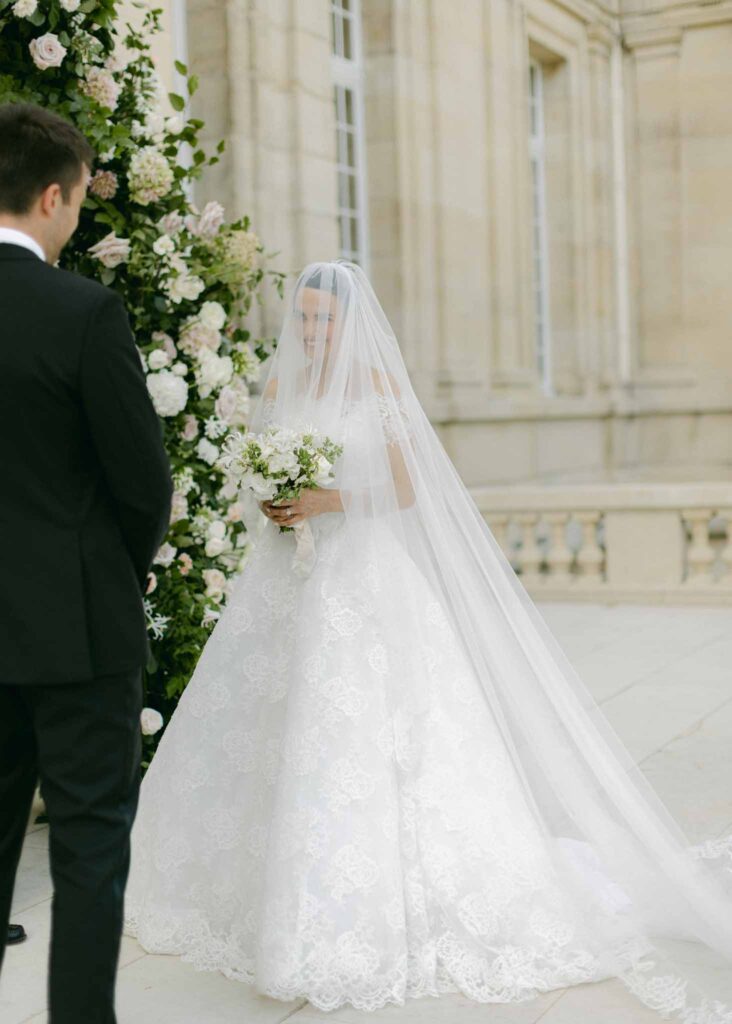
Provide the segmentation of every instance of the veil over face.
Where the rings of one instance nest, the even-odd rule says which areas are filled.
[[[415,395],[393,331],[363,271],[351,262],[316,262],[304,268],[287,299],[283,327],[250,428],[312,425],[344,446],[334,481],[343,502],[342,527],[383,581],[385,609],[393,545],[406,552],[424,584],[395,620],[385,613],[383,626],[389,650],[403,673],[424,673],[445,624],[466,656],[539,831],[568,890],[574,892],[612,969],[647,1005],[686,1024],[728,1024],[732,1019],[732,874],[705,856],[714,846],[692,847],[602,714],[544,622],[488,528],[446,454]],[[424,619],[424,592],[434,596],[434,619]],[[716,852],[732,851],[730,840],[714,845]]]

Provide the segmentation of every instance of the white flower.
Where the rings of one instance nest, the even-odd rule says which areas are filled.
[[[188,506],[188,501],[186,495],[176,490],[173,494],[171,504],[171,511],[170,522],[171,524],[188,518],[189,511]]]
[[[30,54],[36,66],[41,70],[60,66],[67,52],[66,48],[61,44],[57,36],[51,32],[32,40],[29,45]]]
[[[105,69],[110,72],[115,73],[121,72],[125,70],[129,62],[122,52],[114,52],[107,57],[104,64]],[[67,2],[76,2],[76,0],[67,0]]]
[[[212,416],[207,419],[204,425],[204,431],[206,436],[211,439],[214,440],[222,436],[227,433],[227,426],[216,416]]]
[[[220,520],[213,520],[208,526],[205,547],[206,556],[210,558],[216,557],[225,552],[231,549],[232,545],[226,534],[226,524]]]
[[[146,707],[142,709],[140,717],[141,730],[144,735],[154,735],[162,728],[164,721],[160,713],[156,710],[150,707]]]
[[[218,330],[206,326],[199,321],[197,317],[191,317],[185,321],[179,337],[179,346],[181,350],[192,357],[197,358],[202,350],[206,348],[214,352],[221,346],[221,336]]]
[[[224,209],[222,205],[215,201],[210,201],[206,205],[198,220],[197,224],[192,227],[193,233],[203,237],[212,237],[217,234],[224,220]]]
[[[188,367],[184,362],[178,361],[173,364],[171,371],[175,374],[182,377],[186,376],[188,372]]]
[[[153,331],[151,337],[153,342],[160,344],[162,344],[164,351],[167,353],[171,360],[175,358],[177,354],[177,350],[172,338],[167,333],[160,331]]]
[[[275,482],[267,479],[260,473],[248,472],[242,475],[241,483],[242,487],[249,488],[259,500],[271,500],[274,496],[276,492],[276,486]]]
[[[229,383],[233,374],[233,365],[230,356],[221,356],[204,348],[199,355],[199,364],[196,369],[196,379],[201,397],[207,397],[212,391]]]
[[[183,130],[185,126],[184,120],[180,115],[176,114],[168,117],[165,121],[165,129],[169,134],[176,135],[180,134]]]
[[[220,610],[206,606],[202,620],[202,625],[206,626],[215,623],[220,617]]]
[[[195,275],[179,275],[168,280],[166,286],[169,297],[175,304],[183,299],[190,301],[194,301],[205,288],[205,283],[201,278]]]
[[[227,522],[241,522],[243,515],[243,505],[238,501],[232,503],[227,510],[226,516]]]
[[[223,597],[227,581],[224,573],[218,569],[208,569],[203,571],[203,577],[206,584],[206,596],[214,599],[219,600]]]
[[[61,6],[65,11],[69,13],[73,13],[77,11],[80,5],[80,0],[59,0]]]
[[[161,218],[157,225],[161,232],[167,235],[172,236],[177,235],[183,226],[183,219],[181,215],[178,211],[172,211]]]
[[[154,349],[148,356],[148,365],[151,371],[155,371],[159,370],[167,366],[170,362],[170,358],[164,349]]]
[[[188,386],[183,378],[166,369],[150,374],[146,377],[148,390],[151,396],[155,408],[159,416],[175,416],[185,408],[188,398]]]
[[[12,6],[12,11],[15,16],[21,18],[29,18],[34,14],[37,8],[37,0],[19,0]]]
[[[148,115],[145,122],[145,129],[148,135],[152,136],[155,141],[159,141],[162,137],[165,129],[165,118],[162,112],[158,110],[152,110]]]
[[[103,152],[99,154],[98,159],[98,163],[107,163],[113,159],[115,155],[115,151],[113,148]]]
[[[333,466],[325,456],[320,455],[315,459],[317,468],[316,475],[316,482],[320,484],[327,482],[332,478],[333,470]]]
[[[154,252],[158,255],[163,255],[172,253],[175,249],[175,243],[169,235],[165,234],[161,234],[155,241],[152,247]]]
[[[121,90],[121,85],[115,81],[110,72],[98,67],[92,67],[87,71],[85,80],[80,87],[82,92],[98,102],[102,106],[112,111],[116,108]]]
[[[208,301],[203,303],[199,312],[198,317],[201,324],[208,328],[219,331],[223,328],[227,318],[226,312],[224,308],[220,303],[213,301]]]
[[[198,433],[199,428],[197,419],[194,415],[189,414],[185,417],[184,426],[181,435],[184,441],[193,441]]]
[[[218,418],[230,427],[245,427],[249,416],[249,389],[244,381],[234,377],[231,383],[222,388],[216,401],[215,411]]]
[[[106,268],[114,268],[129,259],[131,244],[129,240],[124,238],[118,238],[112,231],[89,249],[89,253],[103,264]]]
[[[128,178],[131,198],[142,205],[147,205],[165,196],[170,190],[174,181],[174,175],[169,163],[165,156],[153,146],[147,146],[134,153],[130,161]]]
[[[198,443],[196,450],[198,457],[212,466],[217,461],[219,454],[219,449],[206,438],[202,438]]]
[[[158,564],[167,567],[171,565],[177,553],[177,549],[172,544],[165,542],[159,549],[154,559],[154,564]]]

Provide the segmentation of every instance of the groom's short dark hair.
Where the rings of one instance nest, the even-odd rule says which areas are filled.
[[[28,213],[37,197],[50,185],[56,183],[60,186],[64,202],[68,202],[72,188],[79,182],[84,165],[91,169],[95,154],[89,142],[76,127],[55,113],[30,103],[5,103],[0,105],[0,212],[21,215]]]

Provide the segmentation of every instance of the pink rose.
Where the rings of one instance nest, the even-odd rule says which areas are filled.
[[[195,439],[198,433],[199,428],[197,419],[194,415],[188,414],[185,419],[181,437],[186,441],[191,441]]]
[[[191,571],[193,564],[191,557],[187,553],[183,552],[178,557],[180,575],[186,576]]]

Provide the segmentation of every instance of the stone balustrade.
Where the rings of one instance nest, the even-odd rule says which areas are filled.
[[[491,530],[530,593],[541,600],[578,600],[614,602],[732,604],[732,483],[612,483],[473,488],[472,493]]]

